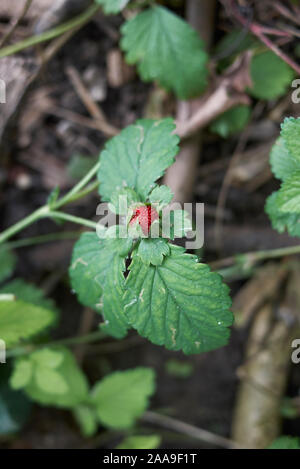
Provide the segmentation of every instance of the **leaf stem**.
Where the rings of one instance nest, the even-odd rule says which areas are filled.
[[[77,200],[78,199],[74,199],[74,195],[79,193],[90,181],[97,172],[100,166],[100,161],[94,165],[91,169],[73,188],[63,197],[55,203],[54,207],[59,208],[65,205],[71,201]],[[92,190],[97,187],[99,183],[97,183],[97,184]],[[86,192],[89,193],[90,191]],[[86,195],[86,193],[83,194]]]
[[[75,216],[62,212],[56,211],[52,211],[51,209],[48,216],[50,217],[72,222],[95,229],[96,229],[97,225],[97,223],[80,217]]]
[[[30,344],[15,348],[7,351],[6,353],[6,357],[9,358],[15,357],[28,354],[38,349],[49,347],[61,346],[62,345],[70,346],[95,342],[102,339],[108,336],[101,330],[97,330],[83,336],[75,337],[71,337],[54,341],[48,343],[42,344]]]
[[[63,240],[70,239],[76,239],[81,235],[80,231],[65,231],[61,232],[56,232],[44,235],[36,236],[18,240],[16,241],[8,242],[7,245],[10,249],[16,249],[50,242]]]
[[[0,234],[0,244],[4,242],[33,223],[44,217],[48,217],[52,218],[54,217],[62,219],[95,229],[98,223],[56,211],[58,209],[67,204],[84,197],[96,189],[99,185],[98,180],[88,186],[87,185],[97,172],[100,166],[100,162],[97,162],[93,167],[65,196],[50,205],[47,204],[41,207]]]
[[[101,7],[98,5],[92,5],[91,7],[84,11],[81,15],[77,16],[69,21],[62,24],[50,30],[35,36],[32,36],[24,40],[12,45],[5,47],[0,50],[0,58],[2,58],[16,53],[27,48],[50,40],[84,24],[88,22],[95,14]]]
[[[1,234],[0,235],[0,244],[4,242],[8,239],[24,229],[31,224],[40,219],[48,215],[50,210],[48,206],[49,205],[44,205],[35,211],[6,230]]]
[[[65,200],[63,204],[61,204],[61,199],[59,200],[57,204],[55,204],[55,208],[59,208],[63,205],[69,204],[78,200],[93,192],[98,188],[100,183],[99,181],[95,181],[87,186],[86,188],[76,194],[70,195],[66,201]]]

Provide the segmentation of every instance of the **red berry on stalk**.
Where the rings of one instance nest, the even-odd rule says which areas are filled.
[[[156,210],[150,205],[144,205],[136,208],[129,223],[130,223],[131,226],[135,221],[138,221],[141,227],[144,234],[144,235],[148,235],[149,233],[151,224],[156,220],[160,218]]]

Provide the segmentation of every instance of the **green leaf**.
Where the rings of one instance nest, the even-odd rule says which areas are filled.
[[[83,436],[88,437],[92,436],[96,433],[98,425],[94,409],[88,405],[82,404],[74,408],[73,414],[80,428],[81,432]]]
[[[298,418],[299,413],[296,404],[291,397],[285,397],[282,401],[280,409],[280,416],[285,419],[294,419]]]
[[[290,177],[296,170],[300,168],[299,162],[298,162],[292,157],[290,153],[287,149],[283,137],[280,137],[276,142],[272,148],[270,156],[270,162],[272,169],[272,171],[277,178],[283,180],[283,181]]]
[[[161,265],[163,261],[164,256],[167,256],[170,252],[170,248],[168,243],[165,239],[159,238],[146,238],[141,240],[137,251],[137,255],[141,258],[142,262],[149,266],[150,262],[153,265]]]
[[[284,140],[285,145],[287,149],[290,153],[292,158],[294,158],[299,164],[300,160],[300,118],[286,118],[282,126],[281,135]]]
[[[10,277],[13,272],[14,271],[17,260],[16,256],[12,250],[6,246],[2,246],[0,249],[0,282],[1,282],[5,280],[9,277]]]
[[[32,364],[33,371],[31,379],[23,389],[29,397],[41,404],[48,405],[53,405],[66,408],[72,408],[77,406],[88,398],[88,385],[86,377],[78,366],[72,353],[67,348],[61,347],[56,347],[54,351],[62,357],[59,365],[53,369],[53,357],[51,354],[52,349],[45,349],[36,351],[30,354],[28,358]]]
[[[49,298],[45,298],[43,290],[39,288],[32,284],[26,282],[22,279],[16,279],[3,286],[5,287],[0,288],[0,294],[13,294],[17,300],[21,300],[28,303],[48,309],[52,310],[54,313],[58,313],[58,310],[53,300]]]
[[[138,195],[142,202],[146,200],[148,194],[154,186],[155,181],[161,177],[166,169],[174,162],[174,157],[178,151],[178,144],[179,140],[177,136],[173,134],[175,127],[173,119],[167,118],[160,120],[156,120],[145,119],[137,121],[137,123],[126,128],[117,136],[113,138],[107,143],[105,149],[100,154],[101,163],[98,175],[100,186],[99,192],[103,200],[109,201],[114,193],[125,187],[133,189]]]
[[[106,230],[105,237],[106,241],[105,242],[105,248],[110,250],[116,253],[121,257],[126,257],[132,248],[133,243],[133,239],[128,236],[127,227],[124,225],[113,225]]]
[[[70,390],[63,376],[58,372],[50,368],[46,368],[38,367],[35,374],[35,378],[37,386],[44,392],[54,394],[58,394],[60,395],[65,394]]]
[[[96,413],[99,420],[102,424],[108,427],[118,429],[124,429],[129,428],[134,424],[135,420],[141,416],[147,408],[149,403],[149,397],[153,394],[155,389],[154,378],[155,378],[153,370],[148,368],[138,368],[128,371],[112,373],[96,384],[92,391],[91,400],[92,404],[96,407]]]
[[[225,138],[231,135],[242,131],[245,127],[249,121],[251,112],[249,106],[244,105],[240,105],[233,108],[227,111],[221,115],[214,121],[210,127],[211,131]]]
[[[119,295],[122,297],[123,287],[124,282],[123,273],[125,266],[123,258],[132,242],[128,238],[124,239],[99,239],[96,233],[92,233],[88,232],[83,234],[76,243],[74,248],[71,265],[69,270],[72,287],[76,292],[81,303],[103,313],[104,317],[109,323],[104,326],[105,330],[115,336],[120,338],[127,334],[127,320],[124,314]]]
[[[166,370],[168,374],[177,378],[184,379],[188,378],[192,375],[194,371],[194,367],[192,363],[187,361],[178,360],[172,359],[171,359],[166,362]]]
[[[173,90],[180,99],[187,99],[197,96],[203,92],[207,84],[207,55],[204,49],[204,44],[196,32],[182,19],[165,8],[158,6],[154,6],[139,14],[125,23],[121,30],[123,37],[121,41],[121,47],[126,53],[126,59],[129,64],[137,64],[139,73],[144,81],[150,81],[157,80],[166,90]]]
[[[124,277],[123,273],[126,269],[125,264],[125,260],[116,254],[112,260],[110,267],[107,271],[103,299],[103,314],[106,322],[102,326],[102,330],[116,338],[122,338],[126,335],[128,327],[127,319],[124,313],[122,299],[124,291]]]
[[[129,0],[96,0],[96,3],[103,6],[104,13],[107,14],[116,14],[123,10],[129,2]]]
[[[300,169],[294,172],[293,175],[284,181],[279,191],[278,196],[277,203],[279,210],[285,213],[295,213],[300,214]]]
[[[15,364],[12,374],[10,378],[10,384],[13,389],[17,390],[21,389],[27,385],[30,381],[32,376],[33,369],[32,364],[27,358],[20,358]]]
[[[163,207],[168,205],[172,200],[174,195],[169,187],[164,185],[159,185],[161,186],[156,186],[150,194],[149,196],[149,200],[151,204],[158,204],[158,208],[160,209]]]
[[[111,198],[111,202],[109,205],[110,210],[117,214],[126,215],[127,215],[130,206],[136,203],[140,202],[139,198],[135,191],[134,190],[127,187],[124,188],[114,193]]]
[[[64,357],[63,353],[61,351],[53,349],[48,348],[44,348],[44,349],[38,351],[31,355],[31,360],[41,367],[45,366],[48,368],[53,369],[57,368],[62,364]]]
[[[31,411],[32,405],[23,392],[13,390],[8,383],[11,370],[9,364],[4,365],[6,366],[0,366],[0,435],[10,435],[19,432],[27,421]]]
[[[102,310],[99,306],[103,291],[105,281],[106,273],[110,266],[115,253],[105,248],[106,240],[98,238],[97,233],[87,232],[82,234],[78,241],[74,245],[71,264],[69,271],[72,286],[77,294],[79,300],[83,305],[91,307],[98,311]]]
[[[258,42],[253,36],[247,33],[247,30],[243,29],[236,29],[238,30],[233,30],[226,34],[218,43],[215,49],[215,53],[217,57],[220,57],[222,67],[230,64],[232,57],[237,55],[246,50],[251,49],[256,46],[257,46]]]
[[[270,100],[278,98],[286,93],[288,87],[289,87],[294,76],[293,70],[281,59],[271,51],[267,51],[256,54],[251,61],[250,70],[253,85],[249,90],[252,95],[253,96],[259,99]]]
[[[280,233],[286,232],[284,231],[287,230],[291,236],[300,236],[300,215],[293,213],[285,213],[280,211],[277,203],[279,192],[277,191],[268,197],[265,208],[266,212],[270,218],[272,225],[272,227]]]
[[[0,301],[0,323],[1,339],[5,341],[7,348],[15,344],[22,339],[27,339],[39,333],[54,322],[55,318],[53,311],[21,301]]]
[[[228,326],[232,325],[233,319],[232,314],[229,310],[231,302],[227,286],[222,283],[221,275],[211,272],[207,265],[198,263],[197,257],[183,253],[185,249],[170,244],[171,252],[160,266],[146,266],[136,254],[130,266],[130,272],[125,284],[124,304],[129,323],[143,336],[158,345],[164,345],[171,350],[182,350],[187,354],[204,352],[226,345],[229,335]]]
[[[161,443],[161,437],[158,435],[133,435],[124,439],[116,448],[117,449],[158,449]]]
[[[273,443],[267,448],[270,449],[300,449],[300,439],[297,437],[286,436],[282,436],[273,441]]]

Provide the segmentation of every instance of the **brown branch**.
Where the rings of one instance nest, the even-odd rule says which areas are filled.
[[[261,42],[265,44],[267,48],[271,50],[279,57],[285,62],[293,69],[295,70],[298,75],[300,75],[300,66],[291,58],[286,54],[274,43],[267,37],[262,33],[259,25],[254,24],[250,26],[250,28],[251,32],[258,37],[261,41]]]
[[[294,271],[290,276],[284,298],[276,307],[269,302],[259,309],[252,325],[246,351],[246,361],[238,372],[241,382],[238,392],[236,406],[233,419],[233,439],[242,445],[252,448],[266,448],[280,433],[280,426],[281,422],[280,409],[288,377],[291,360],[291,345],[293,338],[297,336],[298,315],[300,298],[298,293],[299,275],[298,269],[294,269]]]
[[[275,9],[283,16],[293,22],[299,25],[300,25],[300,18],[287,8],[279,2],[272,0],[272,1],[268,3]]]
[[[271,40],[264,34],[264,27],[255,22],[250,21],[242,15],[237,7],[232,0],[228,0],[222,0],[225,5],[230,6],[227,8],[227,12],[232,14],[234,18],[246,28],[262,42],[267,48],[271,50],[286,63],[300,75],[300,66],[290,57],[285,53]]]
[[[116,135],[121,131],[113,126],[107,121],[106,117],[100,108],[95,102],[92,98],[88,90],[82,80],[79,74],[75,68],[71,66],[66,68],[66,72],[78,96],[81,100],[92,117],[93,117],[97,124],[97,129],[101,130],[105,135],[112,136]]]
[[[240,449],[243,447],[235,442],[231,440],[221,436],[215,434],[206,430],[181,421],[177,419],[154,412],[147,411],[142,418],[143,421],[166,428],[184,435],[186,435],[203,442],[224,448],[231,449]]]
[[[67,120],[75,124],[95,130],[102,132],[106,137],[112,137],[118,134],[121,131],[110,126],[106,127],[103,121],[99,121],[82,115],[67,109],[62,108],[54,106],[45,111],[45,113]]]
[[[216,87],[209,95],[198,103],[198,110],[187,119],[177,119],[177,123],[176,134],[182,138],[186,138],[198,131],[200,129],[206,126],[213,120],[221,114],[239,104],[250,104],[250,99],[244,92],[245,88],[253,86],[251,80],[249,73],[249,64],[252,54],[251,52],[247,52],[239,57],[226,73],[220,78]]]

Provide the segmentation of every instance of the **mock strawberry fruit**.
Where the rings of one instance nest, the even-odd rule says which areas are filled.
[[[140,206],[135,209],[129,224],[132,225],[136,222],[138,222],[145,236],[149,234],[150,228],[151,225],[154,221],[159,219],[159,216],[156,210],[150,205],[142,205],[144,206]]]

